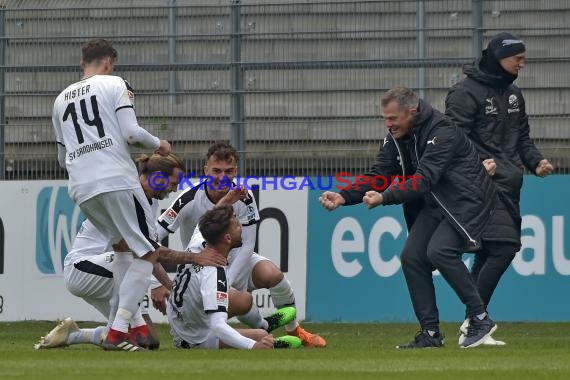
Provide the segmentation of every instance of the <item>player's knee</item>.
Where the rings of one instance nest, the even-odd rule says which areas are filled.
[[[253,282],[256,288],[270,288],[275,286],[283,280],[284,276],[283,272],[274,264],[268,260],[263,260],[256,264],[253,271],[252,276]]]
[[[253,299],[250,293],[238,291],[231,288],[229,296],[229,303],[228,312],[229,316],[233,316],[246,314],[251,308],[253,303]]]

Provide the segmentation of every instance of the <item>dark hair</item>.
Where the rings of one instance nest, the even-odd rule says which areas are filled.
[[[394,100],[401,108],[418,108],[419,100],[416,94],[410,89],[406,87],[394,87],[386,92],[381,99],[381,103],[383,107],[385,107]]]
[[[211,145],[208,150],[206,156],[208,160],[213,156],[216,160],[227,161],[231,161],[232,157],[234,159],[236,164],[239,160],[239,156],[236,150],[233,146],[226,142],[222,141],[218,141]]]
[[[88,41],[82,45],[82,61],[87,64],[88,64],[94,61],[109,57],[115,60],[117,57],[117,51],[113,47],[111,42],[104,39],[94,39]]]
[[[207,243],[211,244],[215,244],[219,242],[224,234],[229,230],[231,220],[234,214],[233,206],[227,205],[210,210],[203,214],[199,220],[199,229]]]
[[[158,154],[154,154],[150,155],[143,154],[136,159],[140,175],[148,175],[152,173],[159,172],[164,173],[169,176],[173,174],[175,168],[180,169],[183,173],[185,170],[185,166],[177,156],[171,153],[167,156],[163,156]]]

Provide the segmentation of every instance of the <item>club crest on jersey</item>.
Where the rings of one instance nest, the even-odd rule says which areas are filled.
[[[36,205],[37,209],[36,214],[36,265],[39,271],[44,274],[61,274],[63,270],[63,266],[64,258],[71,249],[73,240],[81,226],[82,223],[85,218],[74,202],[69,198],[68,194],[67,187],[53,187],[49,186],[42,189],[38,194]]]

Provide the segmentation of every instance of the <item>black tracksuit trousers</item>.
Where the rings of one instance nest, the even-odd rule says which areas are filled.
[[[507,242],[494,242],[484,241],[482,250],[476,253],[474,263],[471,269],[471,275],[476,285],[481,298],[486,308],[502,276],[509,266],[518,250],[518,244]]]
[[[432,274],[433,269],[438,269],[442,275],[459,297],[462,303],[466,305],[466,312],[469,317],[480,314],[485,312],[485,308],[469,271],[462,261],[462,254],[468,245],[465,238],[459,234],[437,206],[426,204],[420,212],[413,224],[401,255],[402,266],[415,313],[422,329],[439,331],[439,315],[436,303],[436,297]]]

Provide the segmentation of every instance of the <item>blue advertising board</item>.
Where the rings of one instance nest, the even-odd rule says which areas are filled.
[[[388,321],[413,322],[415,318],[399,260],[400,253],[407,234],[401,206],[377,207],[369,211],[363,204],[340,208],[332,212],[324,210],[320,205],[318,199],[322,191],[312,189],[308,194],[307,275],[307,318],[314,321],[335,321],[358,322]],[[570,254],[564,242],[570,230],[566,222],[570,215],[570,201],[563,195],[570,187],[570,176],[559,175],[542,179],[532,176],[525,176],[521,202],[523,247],[503,277],[489,306],[489,311],[494,319],[506,321],[570,321],[570,303],[567,298],[570,287]],[[441,321],[460,321],[464,319],[464,307],[444,279],[435,271],[434,278]],[[464,254],[464,260],[469,267],[473,254]]]

